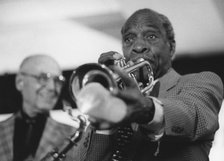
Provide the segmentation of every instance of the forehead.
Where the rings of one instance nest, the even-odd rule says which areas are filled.
[[[23,65],[22,65],[20,70],[24,72],[28,72],[33,74],[46,73],[50,73],[56,75],[61,74],[61,71],[59,66],[57,62],[49,57],[33,57],[35,58],[31,58],[25,61]]]
[[[122,32],[124,34],[128,32],[133,29],[141,29],[146,28],[146,27],[160,32],[164,32],[165,29],[164,29],[161,18],[158,13],[151,12],[147,11],[149,12],[138,12],[133,14],[126,22],[123,27]]]

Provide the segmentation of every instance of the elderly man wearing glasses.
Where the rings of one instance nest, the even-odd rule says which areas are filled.
[[[55,106],[59,98],[63,84],[65,80],[63,76],[59,65],[52,57],[45,55],[33,55],[24,59],[20,66],[15,82],[17,90],[22,94],[22,108],[10,117],[0,123],[0,161],[16,161],[39,160],[54,148],[59,147],[63,145],[66,137],[75,132],[75,127],[55,120],[51,117],[50,112]],[[68,153],[67,157],[68,161],[72,156]]]

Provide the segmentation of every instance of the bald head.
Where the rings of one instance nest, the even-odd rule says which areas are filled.
[[[22,72],[37,72],[35,71],[42,72],[50,72],[50,71],[46,71],[49,67],[51,71],[53,71],[58,72],[56,73],[51,73],[54,74],[60,74],[61,72],[60,66],[59,65],[55,59],[47,55],[39,54],[35,55],[33,55],[29,56],[23,60],[23,61],[20,66],[19,71]]]

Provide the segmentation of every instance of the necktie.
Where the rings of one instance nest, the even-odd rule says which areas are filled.
[[[115,146],[114,151],[112,155],[112,161],[130,161],[130,159],[128,159],[128,153],[127,148],[128,150],[128,146],[130,143],[131,139],[133,135],[133,131],[131,127],[132,126],[123,126],[118,129],[116,138],[115,142]]]
[[[33,120],[26,120],[27,126],[27,131],[25,137],[25,143],[24,144],[27,149],[32,150],[30,149],[30,145],[32,138],[31,140],[32,137],[33,127],[35,123],[35,121]]]

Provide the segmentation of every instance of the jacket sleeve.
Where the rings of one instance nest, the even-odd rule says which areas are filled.
[[[219,127],[218,120],[218,114],[222,103],[223,97],[223,85],[221,80],[216,74],[209,72],[201,72],[203,73],[192,75],[187,78],[182,78],[186,81],[181,81],[176,85],[180,87],[175,87],[170,90],[168,95],[164,98],[159,98],[163,105],[164,109],[165,131],[165,135],[168,136],[168,139],[173,139],[177,141],[184,139],[188,140],[193,141],[200,139],[213,139],[214,135],[216,131]],[[181,137],[183,139],[177,139]]]

